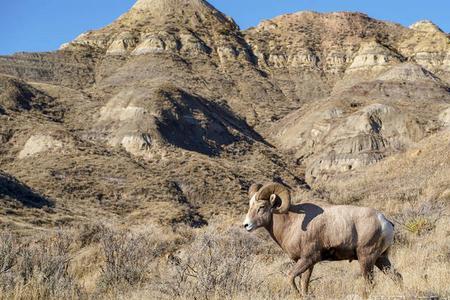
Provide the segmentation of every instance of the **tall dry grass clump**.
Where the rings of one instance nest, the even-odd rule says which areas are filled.
[[[70,255],[70,247],[73,241],[69,235],[57,233],[48,238],[41,240],[34,240],[22,241],[16,236],[10,233],[2,233],[0,237],[0,299],[83,299],[86,295],[82,289],[68,270],[72,258]]]
[[[153,268],[157,268],[158,260],[164,253],[170,249],[170,246],[159,240],[155,240],[156,236],[147,232],[129,232],[125,230],[120,230],[116,231],[109,229],[102,234],[99,245],[104,258],[104,263],[101,268],[100,275],[97,282],[97,291],[101,294],[108,293],[118,294],[131,288],[136,288],[152,280],[155,275]]]
[[[206,230],[198,234],[192,244],[176,254],[169,257],[167,271],[162,278],[163,279],[157,287],[161,295],[168,299],[232,299],[252,297],[256,299],[264,299],[285,298],[290,292],[285,290],[280,286],[275,289],[270,287],[274,281],[281,280],[283,273],[278,269],[268,270],[264,261],[273,261],[272,255],[276,256],[281,254],[269,245],[267,241],[256,235],[250,235],[239,228],[233,227],[223,230],[212,226]]]

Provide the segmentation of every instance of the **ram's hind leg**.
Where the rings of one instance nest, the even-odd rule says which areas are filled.
[[[367,284],[372,285],[373,283],[373,272],[375,263],[375,259],[369,256],[370,257],[362,257],[358,258],[362,275],[365,280]]]
[[[383,255],[376,260],[375,264],[377,267],[379,269],[385,274],[389,275],[392,274],[392,279],[397,283],[401,285],[403,281],[402,276],[401,274],[394,269],[387,255]]]
[[[363,293],[363,297],[364,299],[368,299],[368,295],[369,295],[373,287],[373,277],[374,265],[376,260],[377,259],[372,256],[358,256],[358,262],[359,262],[362,275],[366,283]]]

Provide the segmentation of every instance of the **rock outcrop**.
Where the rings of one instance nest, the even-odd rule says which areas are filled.
[[[385,70],[389,66],[398,63],[402,61],[402,57],[398,54],[384,46],[375,41],[370,42],[361,44],[360,48],[353,59],[351,65],[347,68],[346,72],[356,72],[361,70],[368,71],[376,72]]]
[[[257,140],[261,141],[257,134],[242,120],[238,119],[226,108],[171,86],[161,86],[149,93],[149,90],[136,88],[131,90],[124,90],[115,96],[101,109],[98,121],[94,128],[98,136],[106,136],[109,144],[113,146],[122,146],[128,151],[135,155],[150,158],[155,151],[159,152],[164,145],[170,145],[210,155],[217,155],[222,151],[224,146],[240,141],[252,142]]]
[[[63,147],[63,143],[51,136],[45,135],[32,135],[27,141],[23,148],[20,152],[18,156],[19,159],[28,158],[40,153],[44,153],[47,155],[55,151],[60,151]]]
[[[422,139],[429,133],[447,124],[444,109],[450,101],[449,89],[438,77],[415,63],[398,63],[386,66],[385,72],[373,71],[370,76],[343,83],[338,82],[332,95],[322,100],[305,105],[299,110],[290,114],[272,127],[271,137],[276,145],[295,156],[294,160],[305,166],[307,183],[312,184],[318,180],[325,180],[337,174],[374,164],[386,157],[409,148]]]
[[[422,20],[411,25],[410,27],[411,29],[423,32],[432,33],[444,33],[439,27],[432,22],[428,20]]]

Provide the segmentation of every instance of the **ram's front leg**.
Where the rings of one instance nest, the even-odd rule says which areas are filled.
[[[304,296],[308,295],[308,291],[310,279],[313,271],[314,265],[307,269],[301,276],[301,287],[303,296]]]
[[[297,261],[297,262],[289,274],[288,278],[291,285],[301,296],[304,295],[306,296],[305,290],[305,286],[303,283],[307,281],[309,284],[310,275],[311,277],[312,268],[317,261],[313,259],[309,258],[302,258]],[[309,271],[305,274],[304,279],[302,278],[302,292],[300,291],[295,282],[296,277],[300,276],[307,271]],[[307,291],[307,287],[308,285],[306,283],[306,293]]]

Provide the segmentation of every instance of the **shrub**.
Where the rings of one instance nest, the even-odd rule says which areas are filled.
[[[135,286],[143,283],[149,280],[148,276],[152,273],[149,269],[151,264],[155,261],[155,258],[161,255],[166,246],[164,243],[155,241],[153,236],[146,233],[132,233],[125,231],[115,231],[108,228],[100,238],[100,245],[104,256],[105,262],[101,272],[98,284],[99,291],[103,291],[116,286]]]
[[[81,226],[78,231],[78,240],[81,244],[82,248],[91,244],[100,242],[100,239],[107,229],[104,224],[100,223],[88,223],[81,225]]]
[[[185,252],[170,257],[169,273],[159,287],[162,293],[169,298],[196,299],[233,299],[240,295],[251,295],[267,278],[254,276],[261,262],[257,259],[258,254],[268,253],[268,247],[264,247],[264,242],[253,235],[248,235],[235,227],[224,232],[220,232],[210,229],[198,236]]]
[[[69,255],[69,246],[73,243],[70,235],[58,231],[55,235],[36,241],[25,243],[12,235],[3,235],[0,239],[0,252],[2,256],[0,260],[2,271],[0,275],[0,300],[3,296],[6,300],[13,297],[16,299],[82,299],[85,295],[83,291],[68,270],[71,258]]]
[[[19,249],[16,237],[9,233],[2,233],[0,236],[0,291],[4,291],[12,289],[14,286],[14,278],[11,274],[11,269],[17,264],[18,256]]]
[[[436,226],[437,221],[441,219],[444,213],[445,209],[445,205],[440,203],[435,203],[427,202],[415,207],[411,207],[405,210],[394,218],[395,221],[402,226],[404,230],[417,236],[423,235],[432,231]]]

